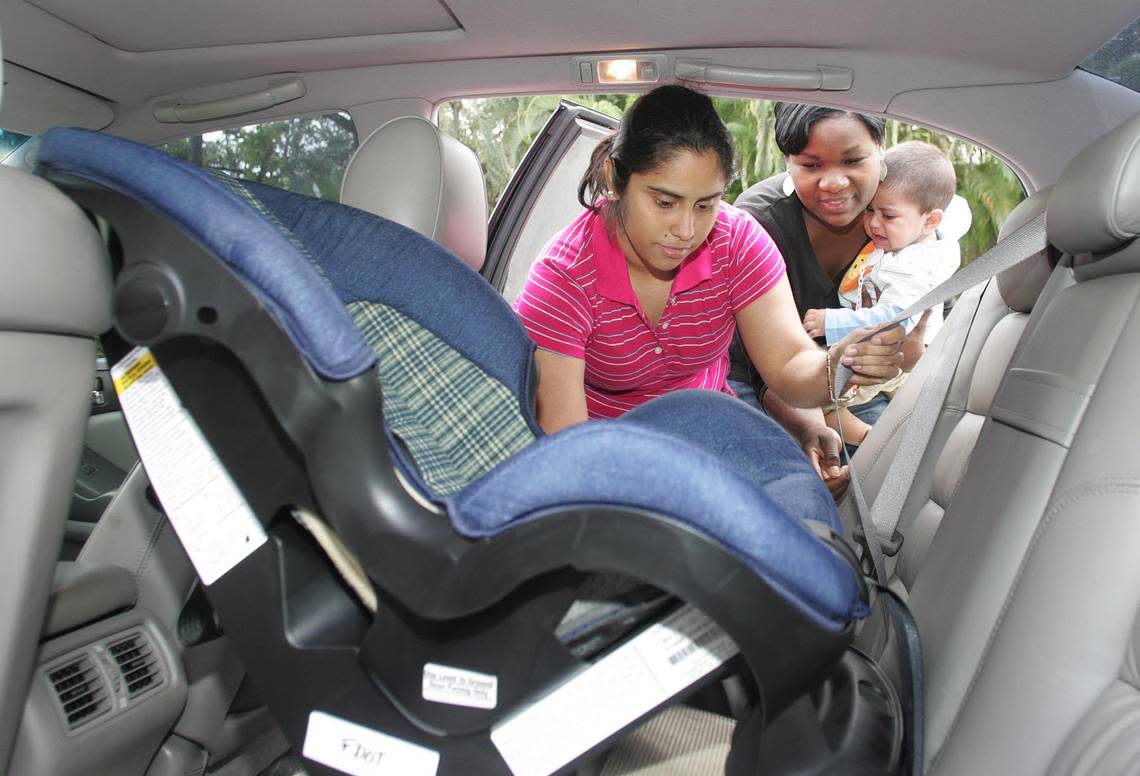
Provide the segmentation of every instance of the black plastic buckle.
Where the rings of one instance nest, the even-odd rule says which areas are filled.
[[[880,547],[884,556],[890,557],[894,557],[900,550],[904,540],[903,535],[896,529],[889,541],[880,539]],[[854,529],[854,537],[869,553],[869,549],[866,538],[862,525],[857,524]]]

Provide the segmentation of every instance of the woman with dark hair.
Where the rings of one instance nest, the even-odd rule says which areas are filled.
[[[864,332],[856,333],[828,351],[816,346],[804,332],[792,298],[780,250],[750,215],[720,200],[734,173],[735,155],[731,137],[708,97],[681,86],[665,86],[641,96],[624,116],[615,135],[598,145],[578,192],[585,211],[545,246],[514,306],[538,348],[538,413],[540,425],[549,433],[590,418],[616,416],[652,398],[674,390],[701,388],[728,392],[728,347],[737,327],[752,361],[770,384],[797,406],[814,409],[819,421],[800,427],[801,442],[826,480],[846,482],[839,466],[838,439],[824,424],[819,407],[829,400],[829,378],[839,360],[856,370],[851,384],[871,384],[897,374],[899,329],[855,345]]]
[[[778,102],[775,111],[776,144],[785,157],[787,170],[753,186],[739,196],[734,204],[752,215],[766,230],[787,261],[787,276],[800,320],[809,309],[838,307],[838,287],[845,273],[859,255],[871,247],[862,218],[886,171],[882,164],[885,121],[879,118],[833,108]],[[743,398],[761,403],[764,409],[792,431],[815,417],[804,418],[793,408],[800,403],[769,380],[751,364],[746,342],[737,341],[732,344],[730,383]],[[904,367],[910,368],[921,353],[926,317],[906,338]],[[872,425],[885,408],[886,397],[881,396],[859,408],[860,418]]]

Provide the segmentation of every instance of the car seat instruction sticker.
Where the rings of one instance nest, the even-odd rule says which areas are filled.
[[[736,645],[718,625],[693,606],[685,606],[582,671],[534,703],[500,723],[493,730],[490,737],[515,776],[544,776],[557,770],[727,661],[739,651]]]
[[[177,534],[203,583],[211,585],[266,541],[266,533],[162,372],[152,353],[146,348],[136,348],[112,368],[111,373],[124,415],[149,478]]]
[[[425,663],[422,678],[422,696],[424,700],[454,705],[485,709],[494,709],[497,704],[497,688],[498,680],[496,676],[459,668],[433,663]]]
[[[440,758],[438,752],[339,718],[320,711],[310,711],[302,753],[304,757],[354,776],[435,776]]]

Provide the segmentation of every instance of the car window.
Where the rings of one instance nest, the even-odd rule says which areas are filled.
[[[28,136],[8,130],[0,129],[0,163],[31,138]]]
[[[577,103],[618,119],[638,95],[596,95],[565,97],[543,96],[458,100],[441,104],[438,114],[441,129],[470,147],[481,161],[487,183],[489,211],[493,211],[521,159],[562,99]],[[967,141],[915,125],[888,120],[885,143],[888,147],[907,140],[924,140],[941,148],[954,163],[959,193],[970,205],[973,220],[969,232],[959,240],[964,265],[994,245],[999,228],[1012,209],[1026,196],[1020,180],[999,157]],[[774,101],[714,97],[714,103],[734,138],[737,149],[739,174],[725,194],[725,201],[733,202],[742,190],[784,169],[784,159],[774,141]],[[536,235],[534,218],[527,219],[528,239],[518,241],[505,270],[504,294],[509,300],[525,280],[526,271],[544,241],[577,214],[576,187],[597,136],[586,133],[552,173],[546,185],[567,188],[563,196],[537,200],[543,207],[541,224],[546,228],[545,236]],[[549,207],[551,200],[562,203],[557,213]],[[531,248],[534,255],[522,255]]]
[[[1082,62],[1079,67],[1120,84],[1134,91],[1140,91],[1140,19],[1138,19]]]
[[[348,113],[339,112],[249,125],[191,136],[157,146],[161,150],[183,160],[203,167],[222,171],[243,179],[271,185],[305,195],[332,200],[338,199],[341,181],[347,164],[358,144],[355,126]]]

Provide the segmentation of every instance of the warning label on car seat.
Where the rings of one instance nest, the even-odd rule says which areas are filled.
[[[693,606],[686,606],[652,626],[493,729],[491,739],[515,776],[538,776],[554,772],[632,722],[640,718],[728,660],[738,652],[736,644],[715,622]]]
[[[426,663],[423,670],[422,697],[426,700],[447,704],[494,710],[497,704],[497,692],[498,680],[496,676],[450,666],[433,663]]]
[[[111,374],[125,417],[146,472],[178,536],[203,583],[209,586],[267,541],[265,532],[196,424],[182,405],[151,352],[146,348],[136,348],[112,368]]]

